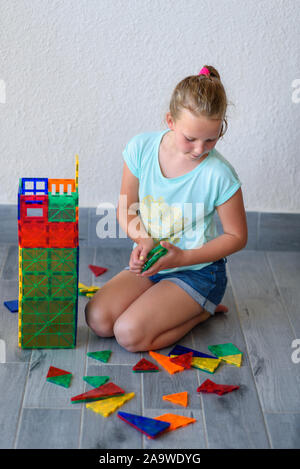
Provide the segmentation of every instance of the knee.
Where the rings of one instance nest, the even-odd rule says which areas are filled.
[[[89,301],[85,308],[85,313],[86,323],[95,334],[101,337],[111,337],[114,335],[113,330],[113,322],[109,313],[104,311],[91,301]]]
[[[129,352],[138,352],[147,350],[147,346],[146,349],[144,343],[145,334],[143,334],[143,330],[142,326],[135,321],[128,319],[124,319],[121,317],[115,322],[113,330],[115,337],[118,343]]]

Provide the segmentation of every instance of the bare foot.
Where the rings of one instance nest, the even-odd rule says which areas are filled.
[[[228,308],[224,305],[222,304],[220,304],[216,307],[215,312],[221,312],[225,313],[228,312]]]

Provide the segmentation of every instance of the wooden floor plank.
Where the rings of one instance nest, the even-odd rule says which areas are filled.
[[[113,247],[100,247],[96,249],[95,265],[107,268],[109,270],[96,278],[93,274],[93,281],[95,285],[101,286],[103,285],[120,272],[128,265],[131,250],[127,248]]]
[[[4,245],[0,245],[0,280],[2,277],[2,271],[7,257],[9,248],[8,247],[7,245],[3,244]]]
[[[0,217],[1,221],[0,226],[0,243],[7,244],[16,244],[17,246],[18,240],[18,209],[17,205],[8,205],[0,204]]]
[[[144,442],[144,448],[148,450],[154,449],[158,450],[162,448],[165,449],[172,449],[176,450],[185,449],[202,449],[206,448],[206,444],[203,426],[202,414],[200,410],[193,410],[189,408],[178,408],[179,406],[176,408],[168,410],[164,408],[158,409],[148,409],[145,413],[145,417],[153,418],[169,413],[196,419],[196,422],[190,424],[185,427],[179,428],[173,431],[161,434],[154,439],[151,439],[146,436],[143,436]],[[178,459],[182,463],[183,459]]]
[[[250,361],[263,410],[270,413],[285,412],[295,412],[299,411],[300,391],[299,384],[300,368],[295,366],[291,359],[291,343],[295,337],[278,289],[274,282],[273,276],[264,253],[256,251],[244,251],[231,256],[230,269],[234,292],[244,335],[246,340]]]
[[[221,396],[200,394],[200,396],[205,416],[205,427],[209,448],[252,448],[259,447],[264,448],[269,447],[269,443],[260,401],[257,395],[257,391],[248,357],[247,349],[237,313],[231,286],[228,286],[222,303],[226,305],[229,309],[228,313],[217,313],[211,318],[196,327],[193,331],[195,349],[205,353],[211,354],[207,346],[231,342],[243,352],[242,367],[238,367],[222,362],[213,375],[199,370],[198,375],[200,384],[209,379],[219,384],[234,384],[241,385],[241,389],[228,395]]]
[[[16,449],[77,449],[79,440],[80,417],[80,413],[79,409],[24,409],[23,411],[21,424]]]
[[[17,314],[10,313],[3,305],[3,301],[18,298],[18,249],[16,245],[0,244],[0,338],[6,342],[6,364],[0,364],[0,406],[1,448],[13,448],[18,428],[17,448],[76,448],[79,441],[82,448],[171,448],[299,448],[299,366],[291,361],[292,341],[300,335],[299,305],[300,253],[268,252],[245,250],[228,257],[229,284],[223,301],[229,308],[228,314],[218,314],[196,327],[177,343],[208,353],[208,345],[232,342],[244,353],[242,368],[224,364],[213,375],[193,369],[170,376],[163,370],[158,373],[140,375],[132,373],[132,367],[141,357],[150,358],[148,353],[131,353],[120,347],[114,338],[99,338],[88,329],[85,320],[84,309],[88,299],[79,296],[77,349],[55,350],[21,350],[17,343]],[[86,374],[105,374],[127,391],[136,391],[136,397],[124,405],[121,410],[152,417],[168,412],[195,416],[197,423],[150,441],[117,417],[117,412],[106,419],[85,408],[85,404],[71,404],[70,398],[91,388],[81,379]],[[102,286],[128,264],[131,248],[123,248],[117,245],[109,246],[87,247],[86,239],[80,249],[79,281],[86,284]],[[240,390],[223,396],[197,394],[196,389],[207,378],[222,384],[241,384]],[[45,381],[50,364],[74,373],[71,387],[66,389]],[[162,400],[162,395],[185,390],[190,394],[189,407],[183,408]],[[112,350],[110,361],[105,364],[86,357],[86,351]],[[88,267],[89,263],[105,267],[109,270],[100,277],[95,277]],[[49,423],[49,433],[43,432],[42,423],[46,419]],[[167,355],[171,346],[157,352]],[[66,435],[65,427],[74,429]]]
[[[300,338],[300,317],[299,313],[300,295],[300,252],[283,252],[271,251],[267,253],[267,258],[269,261],[284,305],[287,310],[287,313],[295,332],[295,337]]]
[[[87,336],[87,329],[83,322],[83,318],[78,317],[77,345],[75,349],[39,349],[33,350],[29,376],[26,388],[24,403],[24,407],[49,408],[69,408],[70,404],[70,398],[75,395],[83,392],[83,386],[82,377],[85,371],[86,350]],[[52,366],[63,369],[72,373],[73,375],[71,386],[66,389],[60,386],[55,385],[46,381],[46,377],[50,366]],[[79,298],[79,309],[81,300]]]
[[[300,449],[300,413],[289,414],[281,413],[276,414],[266,413],[265,416],[266,420],[269,430],[271,436],[272,448],[281,449]]]
[[[109,360],[109,364],[124,365],[129,365],[133,366],[141,357],[141,355],[139,352],[133,353],[128,351],[119,345],[115,338],[115,337],[110,338],[104,337],[106,338],[99,337],[91,331],[89,335],[88,352],[92,352],[104,350],[109,350],[112,352]],[[90,362],[94,362],[94,359],[89,358]]]
[[[26,362],[30,361],[31,355],[31,350],[27,350],[19,348],[18,343],[18,313],[12,313],[3,305],[4,301],[13,300],[18,299],[18,285],[17,280],[1,280],[0,281],[0,338],[5,341],[6,347],[6,362],[11,363]]]
[[[233,366],[223,365],[216,374],[211,376],[209,379],[218,384],[237,385],[241,387],[238,390],[219,396],[215,394],[201,394],[202,403],[204,411],[206,428],[209,448],[230,449],[228,448],[239,449],[270,448],[270,444],[265,427],[263,415],[260,411],[257,401],[256,390],[247,365],[240,368]],[[202,376],[200,380],[201,385],[207,377]]]
[[[19,264],[18,259],[19,253],[19,249],[17,245],[10,245],[8,249],[8,253],[6,258],[2,272],[2,278],[5,280],[13,280],[17,282],[18,282]]]
[[[198,379],[197,372],[195,368],[188,369],[171,375],[155,362],[161,370],[159,372],[151,373],[143,373],[143,387],[144,407],[145,413],[150,409],[164,409],[165,413],[174,409],[183,408],[168,401],[163,400],[163,396],[166,395],[188,391],[188,409],[193,410],[201,410],[201,403],[196,391],[198,384]],[[150,361],[154,363],[154,360],[150,356]]]
[[[127,448],[134,449],[142,447],[142,436],[136,431],[130,431],[127,424],[121,421],[117,416],[118,410],[131,413],[141,414],[141,377],[131,372],[131,366],[102,364],[103,365],[90,365],[88,368],[88,375],[104,375],[110,377],[110,381],[124,389],[126,393],[135,392],[135,396],[112,414],[107,417],[102,416],[85,407],[83,421],[81,448],[90,449],[125,449]],[[87,385],[87,390],[92,388]]]
[[[0,443],[0,449],[7,449],[14,448],[14,444],[18,425],[19,417],[21,409],[24,390],[28,369],[28,364],[24,363],[1,363],[0,366],[0,426],[1,430]]]

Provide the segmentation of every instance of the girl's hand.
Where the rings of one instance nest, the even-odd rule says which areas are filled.
[[[138,243],[138,244],[132,252],[131,255],[129,263],[130,271],[137,274],[141,273],[143,266],[146,261],[147,255],[153,248],[154,247],[154,243],[153,239],[149,238],[141,238]]]
[[[170,243],[165,241],[160,241],[160,245],[164,247],[168,250],[168,253],[159,258],[148,270],[138,275],[142,277],[148,277],[157,273],[162,270],[173,268],[180,266],[182,266],[183,257],[184,251],[181,249]]]

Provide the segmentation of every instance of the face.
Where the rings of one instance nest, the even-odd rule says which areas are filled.
[[[180,118],[175,121],[174,122],[169,112],[165,118],[170,129],[174,131],[173,138],[175,148],[178,152],[179,156],[183,156],[187,159],[196,161],[200,159],[213,149],[217,142],[221,131],[223,120],[219,119],[209,119],[202,116],[198,117],[194,116],[191,112],[185,109],[180,113]]]

